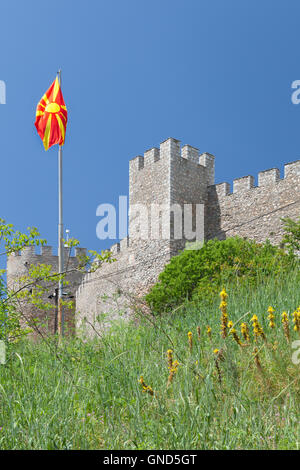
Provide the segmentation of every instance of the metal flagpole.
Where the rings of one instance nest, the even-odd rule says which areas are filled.
[[[58,159],[58,188],[59,210],[58,237],[58,246],[59,268],[59,274],[63,273],[64,262],[63,257],[64,253],[63,248],[63,199],[62,176],[62,146],[59,146]],[[62,302],[63,296],[63,282],[60,278],[58,289],[58,328],[59,336],[62,337],[64,333],[64,315]],[[58,72],[58,77],[60,88],[61,86],[61,69]]]

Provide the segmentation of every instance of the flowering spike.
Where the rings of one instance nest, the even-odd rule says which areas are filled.
[[[266,339],[265,335],[263,331],[263,330],[258,321],[258,319],[257,315],[253,315],[253,316],[251,319],[251,320],[253,323],[253,330],[255,338],[255,342],[257,340],[260,335],[265,341]]]
[[[242,344],[236,330],[233,326],[233,322],[231,321],[228,322],[228,327],[231,334],[232,334],[233,338],[239,346],[242,346]]]
[[[192,333],[190,330],[188,333],[188,342],[190,351],[192,351],[192,344],[193,346],[192,339]]]
[[[227,308],[227,304],[226,300],[228,296],[224,288],[223,288],[220,294],[221,300],[220,306],[221,314],[221,334],[223,338],[226,338],[227,334],[227,330],[228,326],[227,324],[228,320]]]
[[[207,329],[207,333],[210,340],[212,339],[211,331],[213,330],[211,328],[208,324],[206,328]]]
[[[139,380],[139,382],[142,386],[142,392],[147,393],[148,393],[153,396],[154,394],[154,393],[153,389],[149,386],[148,387],[144,381],[144,379],[142,375]]]
[[[292,315],[293,315],[294,331],[295,331],[300,333],[300,307],[298,307],[296,311],[294,311]]]
[[[241,326],[241,332],[244,338],[247,342],[250,342],[250,338],[249,329],[247,323],[242,323]]]
[[[173,361],[173,352],[170,348],[167,352],[168,362],[169,373],[167,385],[168,386],[170,385],[172,381],[174,376],[177,372],[179,364],[177,360]]]
[[[270,307],[269,305],[268,310],[269,316],[268,314],[269,324],[270,328],[275,328],[275,323],[274,321],[275,317],[274,313],[275,311],[271,305]]]
[[[284,332],[284,334],[288,343],[289,343],[290,339],[289,321],[287,313],[284,311],[282,314],[282,321]]]

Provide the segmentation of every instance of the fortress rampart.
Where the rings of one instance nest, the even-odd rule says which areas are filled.
[[[222,239],[236,235],[253,239],[262,242],[268,239],[274,244],[279,244],[283,235],[281,218],[286,216],[296,220],[300,215],[300,160],[284,165],[284,177],[280,178],[279,170],[275,168],[259,172],[258,177],[258,185],[254,186],[254,176],[247,176],[233,180],[233,192],[231,193],[229,184],[225,183],[209,186],[205,215],[205,235],[206,239],[217,238]]]
[[[97,330],[108,327],[114,319],[129,317],[136,300],[144,295],[157,280],[159,274],[170,259],[186,246],[187,239],[184,230],[180,238],[176,236],[174,206],[182,209],[181,215],[184,226],[186,216],[185,208],[188,204],[193,214],[191,229],[195,231],[195,240],[221,239],[236,235],[253,239],[262,242],[268,239],[275,244],[279,244],[283,234],[281,217],[290,217],[296,220],[300,215],[300,161],[284,164],[284,177],[280,178],[279,170],[275,168],[262,171],[258,174],[256,187],[254,176],[245,176],[234,180],[232,191],[229,182],[215,184],[215,157],[208,153],[200,153],[196,148],[189,145],[180,146],[179,140],[169,138],[160,144],[160,148],[153,148],[131,160],[129,164],[129,236],[111,247],[111,251],[116,261],[110,264],[105,264],[97,271],[83,276],[79,273],[70,278],[70,286],[76,297],[76,308],[75,325],[79,333],[84,324],[83,320],[88,319],[84,327],[89,334],[94,335],[93,325]],[[34,264],[40,262],[51,264],[57,269],[57,257],[53,257],[50,247],[43,247],[41,255],[34,254],[30,249],[24,251],[21,257],[10,257],[8,263],[8,279],[10,283],[24,272],[24,260]],[[196,231],[195,214],[199,205],[204,208],[197,222],[201,230]],[[153,206],[164,206],[165,217],[159,209],[153,218]],[[76,266],[77,261],[74,257],[71,262]]]
[[[7,284],[9,289],[17,290],[21,285],[19,279],[24,276],[28,276],[30,265],[37,265],[41,264],[52,265],[52,272],[58,272],[58,256],[53,254],[53,248],[50,246],[42,246],[38,254],[34,246],[24,248],[21,252],[16,252],[8,257],[7,262]],[[86,248],[75,248],[75,256],[70,256],[70,248],[64,248],[64,269],[71,272],[66,277],[67,284],[64,289],[67,294],[66,299],[74,301],[74,310],[65,309],[66,330],[70,332],[74,332],[75,326],[74,312],[76,307],[75,303],[76,291],[81,282],[83,277],[83,273],[77,270],[78,264],[78,256],[86,254]],[[43,297],[43,302],[53,304],[53,309],[42,311],[31,305],[29,305],[24,301],[20,300],[18,304],[23,315],[23,319],[22,323],[25,324],[25,320],[31,322],[35,317],[45,325],[42,329],[43,332],[54,333],[55,327],[55,297],[51,300],[47,297],[54,293],[56,285],[47,284],[47,291]]]
[[[297,198],[300,190],[300,161],[289,163],[284,166],[284,178],[280,178],[279,169],[262,170],[258,175],[258,187],[253,176],[247,176],[235,179],[233,183],[233,192],[231,193],[229,183],[214,184],[214,156],[208,153],[201,153],[189,144],[180,148],[180,142],[175,139],[167,139],[157,148],[152,148],[129,162],[129,206],[144,204],[150,208],[151,204],[165,204],[170,210],[173,204],[204,204],[203,238],[208,239],[216,238],[223,239],[229,236],[239,235],[262,242],[268,238],[272,243],[279,244],[283,235],[281,217],[297,218],[300,214],[300,202]],[[135,214],[129,211],[129,238],[113,246],[111,250],[117,260],[114,264],[103,266],[98,272],[86,276],[77,292],[76,300],[77,310],[77,326],[85,315],[91,324],[99,317],[104,327],[112,320],[119,317],[118,311],[127,316],[131,315],[132,297],[144,295],[156,281],[165,264],[185,246],[186,241],[183,235],[180,240],[173,239],[172,216],[160,222],[170,224],[170,236],[167,240],[162,237],[158,240],[140,240],[136,235],[140,232],[136,226]],[[139,224],[147,225],[150,236],[151,220],[148,212],[148,221],[139,219]]]

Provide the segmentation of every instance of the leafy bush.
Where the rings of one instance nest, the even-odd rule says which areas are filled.
[[[46,326],[45,317],[42,322],[35,315],[36,309],[42,311],[46,311],[54,307],[47,299],[49,291],[56,287],[60,278],[63,282],[63,286],[68,284],[67,276],[74,268],[67,270],[62,274],[54,273],[52,265],[42,264],[28,266],[26,275],[20,276],[18,282],[14,282],[14,286],[9,288],[7,284],[7,274],[5,269],[0,269],[0,341],[4,340],[8,343],[13,341],[15,342],[19,340],[24,336],[31,332],[41,333],[41,328]],[[46,239],[41,239],[37,228],[33,227],[28,227],[27,232],[23,233],[15,229],[12,224],[7,224],[5,220],[0,217],[0,256],[8,256],[14,253],[22,250],[26,247],[42,246],[46,244]],[[101,267],[102,264],[106,262],[110,263],[114,261],[109,250],[105,250],[99,253],[93,250],[89,250],[88,255],[80,255],[79,260],[78,271],[83,272],[94,272]],[[79,245],[79,241],[74,238],[70,238],[63,243],[71,249]],[[63,301],[62,304],[69,308],[73,306],[72,302],[67,302]],[[25,307],[30,313],[25,313]],[[26,323],[29,327],[23,327]]]
[[[234,291],[228,290],[228,314],[244,347],[238,345],[231,331],[223,339],[220,328],[220,295],[216,296],[216,304],[204,308],[201,303],[187,302],[171,314],[152,317],[144,316],[138,324],[134,318],[130,321],[115,321],[111,329],[93,340],[63,338],[58,346],[55,338],[34,342],[25,339],[16,344],[7,344],[7,364],[1,365],[0,402],[0,449],[91,450],[183,449],[208,450],[234,449],[257,450],[299,450],[300,385],[298,360],[300,351],[295,340],[299,339],[299,332],[294,329],[293,313],[299,304],[299,285],[296,272],[291,270],[288,274],[269,276],[257,288],[251,289],[244,285]],[[255,312],[266,337],[266,342],[261,335],[255,341],[251,318]],[[282,319],[283,310],[288,314],[290,342],[286,341],[286,334]],[[249,329],[249,341],[241,335],[241,322],[247,322]],[[268,306],[274,306],[275,327],[269,325]],[[173,377],[170,382],[170,348],[173,356],[172,367],[178,361]],[[140,381],[141,374],[145,383],[153,389],[154,395],[144,389]],[[211,326],[211,335],[207,334],[207,324]],[[259,356],[253,355],[257,347]],[[189,340],[192,333],[192,348]]]
[[[281,219],[284,224],[284,228],[285,234],[282,240],[282,245],[289,250],[289,251],[294,252],[300,251],[300,219],[299,217],[296,221],[289,218],[283,218]]]
[[[186,250],[172,259],[159,276],[159,281],[145,298],[155,313],[161,313],[173,308],[187,300],[193,299],[210,301],[214,298],[222,285],[247,283],[247,286],[256,285],[259,280],[270,275],[289,271],[297,262],[296,257],[291,253],[285,253],[283,249],[274,246],[268,241],[263,244],[259,244],[253,241],[234,236],[223,241],[213,240],[206,242],[202,248],[197,250]]]

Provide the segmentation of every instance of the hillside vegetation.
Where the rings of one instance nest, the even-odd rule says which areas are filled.
[[[237,290],[235,282],[225,286],[228,296],[223,291],[221,300],[218,294],[208,302],[198,300],[187,301],[168,315],[154,316],[150,323],[145,317],[139,324],[116,324],[107,336],[86,343],[78,339],[62,343],[58,349],[55,341],[31,344],[27,339],[9,345],[7,365],[0,366],[0,448],[5,449],[266,449],[299,449],[300,380],[297,348],[293,349],[294,341],[299,339],[299,290],[298,269],[294,267],[283,275],[274,271],[250,288],[243,282]],[[242,322],[247,324],[249,336],[244,337],[241,330]]]
[[[300,315],[299,260],[292,252],[299,250],[300,222],[286,221],[285,251],[267,244],[259,244],[238,238],[207,242],[202,249],[184,252],[170,262],[147,298],[153,314],[145,316],[139,311],[139,321],[116,322],[105,336],[98,335],[94,340],[68,339],[59,342],[55,336],[36,343],[19,334],[18,317],[2,322],[3,335],[9,328],[6,364],[0,364],[0,449],[300,449],[299,419],[300,411]],[[7,300],[2,296],[4,307]]]
[[[253,241],[234,236],[223,241],[216,240],[207,241],[201,249],[191,250],[186,250],[172,259],[159,276],[159,280],[146,297],[149,304],[155,313],[162,313],[175,307],[186,300],[204,301],[208,304],[212,302],[223,285],[231,285],[231,288],[239,288],[246,284],[249,290],[262,282],[266,282],[269,277],[279,275],[283,276],[288,273],[294,268],[298,261],[291,250],[287,252],[282,249],[272,245],[268,241],[262,245]]]

